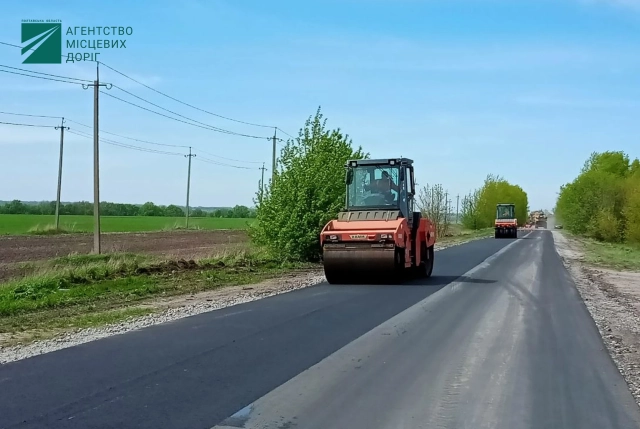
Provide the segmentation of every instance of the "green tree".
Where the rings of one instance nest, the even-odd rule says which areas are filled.
[[[231,210],[232,214],[232,218],[249,218],[250,216],[250,211],[248,207],[241,205],[237,205]]]
[[[636,213],[634,208],[636,191],[635,182],[640,179],[638,172],[640,166],[638,160],[631,162],[625,153],[617,151],[609,151],[601,153],[592,153],[576,179],[570,183],[561,186],[556,205],[556,215],[563,223],[568,230],[574,233],[587,235],[602,241],[616,242],[625,240],[625,236],[635,237],[634,226],[637,222]]]
[[[190,216],[195,217],[204,217],[206,216],[206,212],[204,212],[201,208],[197,208],[191,211],[190,212]]]
[[[171,205],[167,206],[165,210],[165,215],[171,217],[184,217],[186,214],[184,210],[176,205]]]
[[[265,246],[284,258],[292,260],[316,260],[320,257],[319,235],[322,228],[344,208],[346,187],[345,182],[345,165],[348,159],[361,159],[369,156],[360,149],[353,150],[351,139],[338,129],[330,130],[326,129],[326,121],[318,108],[315,117],[309,117],[296,139],[290,139],[280,153],[274,179],[265,188],[264,196],[260,201],[260,189],[256,194],[256,221],[250,229],[251,238],[258,244]]]
[[[146,202],[141,206],[139,214],[142,216],[163,216],[164,214],[164,210],[160,207],[156,205],[152,202]]]
[[[519,225],[523,225],[526,221],[529,212],[528,197],[526,193],[520,186],[511,184],[502,177],[489,174],[485,179],[483,186],[479,189],[467,196],[463,201],[462,217],[463,223],[466,227],[476,229],[492,227],[495,223],[496,213],[497,204],[515,204],[515,214]]]

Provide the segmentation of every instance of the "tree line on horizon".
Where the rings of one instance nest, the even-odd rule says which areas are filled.
[[[106,202],[100,202],[100,212],[102,216],[147,216],[170,217],[186,217],[185,209],[176,205],[157,205],[152,202],[147,202],[141,205]],[[0,214],[55,215],[55,201],[47,201],[34,204],[26,204],[17,199],[4,204],[0,204]],[[256,210],[242,205],[237,205],[231,208],[220,208],[210,211],[206,211],[200,208],[190,209],[189,217],[239,218],[255,218]],[[85,201],[80,202],[60,203],[60,215],[93,215],[93,203]]]
[[[556,218],[562,223],[564,228],[573,233],[606,242],[619,243],[640,243],[640,160],[636,158],[632,162],[627,154],[622,151],[607,151],[600,153],[594,151],[585,162],[579,174],[572,182],[561,186],[555,209]]]

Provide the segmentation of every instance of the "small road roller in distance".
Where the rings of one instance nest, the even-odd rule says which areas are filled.
[[[518,223],[515,212],[515,204],[497,204],[495,224],[495,238],[517,238],[518,230]]]
[[[331,284],[360,283],[368,279],[398,281],[411,277],[430,278],[434,265],[434,245],[436,241],[436,230],[433,222],[414,209],[416,197],[413,160],[405,158],[377,159],[349,160],[346,165],[346,208],[338,214],[337,218],[328,222],[319,235],[326,280]]]

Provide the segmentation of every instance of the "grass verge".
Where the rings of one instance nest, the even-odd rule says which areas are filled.
[[[640,246],[628,244],[608,243],[600,242],[592,239],[580,238],[585,250],[585,261],[593,265],[616,270],[640,271]]]
[[[453,225],[450,232],[446,236],[438,237],[437,243],[446,244],[453,244],[466,241],[490,237],[493,237],[494,233],[494,228],[485,228],[477,230],[468,230],[463,228],[459,225]]]
[[[284,264],[259,249],[220,253],[201,260],[164,260],[153,257],[133,254],[75,255],[55,259],[38,266],[29,276],[0,285],[0,345],[7,345],[46,338],[65,330],[102,325],[153,312],[155,309],[142,305],[154,298],[191,294],[223,287],[254,283],[281,275],[294,269],[309,268],[304,264]]]
[[[180,229],[186,225],[186,218],[155,216],[101,216],[101,232],[147,232]],[[55,217],[48,215],[22,215],[0,214],[0,235],[45,234],[56,233],[54,225]],[[214,230],[226,229],[241,230],[246,230],[255,219],[228,218],[198,217],[190,217],[189,222],[189,229]],[[63,230],[72,233],[88,233],[93,231],[93,215],[60,215],[60,225]]]
[[[38,224],[31,227],[27,230],[27,234],[34,235],[52,235],[65,234],[78,233],[83,231],[77,231],[74,225],[62,225],[57,228],[56,229],[55,224],[46,224],[44,225]]]

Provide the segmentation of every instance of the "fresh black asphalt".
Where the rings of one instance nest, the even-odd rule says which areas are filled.
[[[101,428],[110,427],[161,428],[209,428],[381,323],[451,282],[513,240],[487,239],[445,249],[435,253],[436,261],[432,278],[404,285],[342,286],[323,284],[107,338],[0,366],[0,428]]]
[[[535,232],[468,277],[460,277],[515,240],[481,240],[437,252],[433,278],[401,285],[349,286],[320,285],[159,325],[0,366],[0,428],[212,428],[253,402],[265,410],[257,427],[287,427],[310,428],[348,427],[353,428],[435,427],[636,428],[640,421],[638,409],[601,342],[598,332],[554,249],[550,232]],[[405,330],[396,335],[376,335],[386,322],[398,318]],[[361,353],[365,363],[354,368],[349,356]]]

